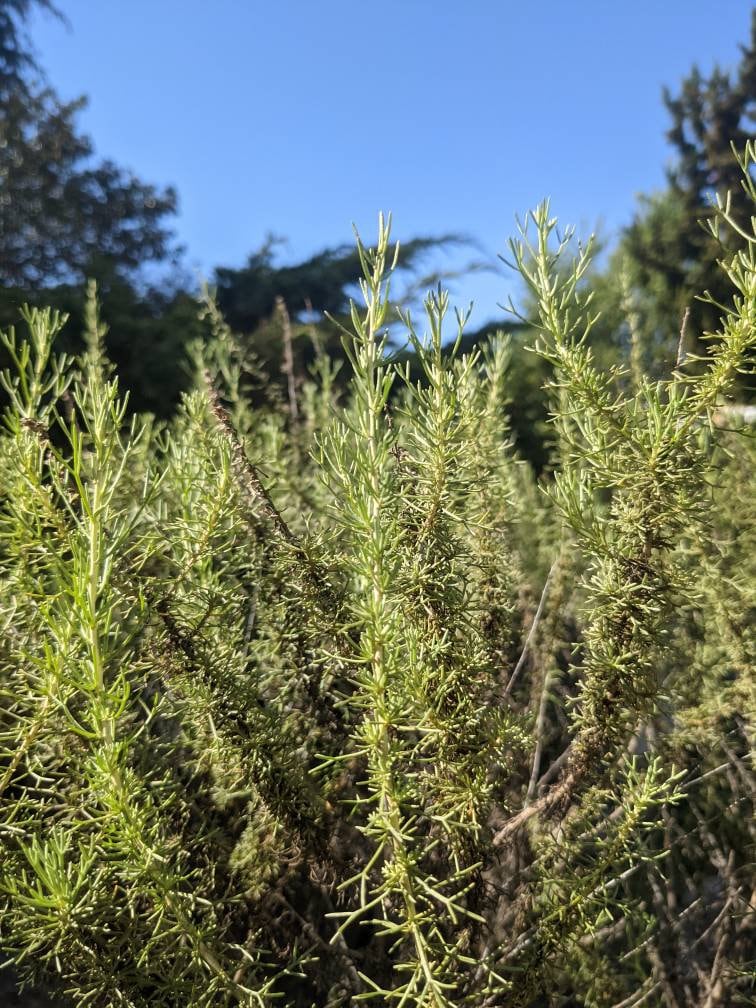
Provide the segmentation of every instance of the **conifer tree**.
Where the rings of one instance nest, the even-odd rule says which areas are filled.
[[[740,168],[731,148],[742,149],[753,133],[756,122],[756,13],[754,9],[749,42],[741,48],[740,64],[731,72],[716,67],[707,78],[695,65],[675,95],[665,88],[664,101],[672,121],[667,136],[676,158],[668,172],[668,189],[644,199],[635,220],[625,232],[617,258],[617,270],[626,270],[634,292],[650,363],[671,364],[684,318],[688,348],[698,353],[702,335],[717,332],[722,304],[728,296],[727,279],[717,267],[723,241],[729,253],[744,248],[752,209],[739,183]],[[716,241],[704,225],[716,216],[716,198],[730,194],[732,225],[723,229]],[[715,303],[702,301],[697,297],[705,289],[712,293]]]

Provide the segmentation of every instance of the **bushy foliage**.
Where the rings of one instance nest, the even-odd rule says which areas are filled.
[[[736,292],[704,370],[683,359],[665,381],[651,381],[636,369],[597,369],[590,350],[591,308],[580,292],[590,250],[565,270],[566,249],[545,204],[532,214],[510,251],[539,308],[537,354],[551,365],[554,472],[540,487],[511,448],[504,412],[510,346],[499,337],[484,351],[459,354],[465,318],[448,344],[448,297],[440,290],[426,299],[424,324],[401,317],[424,374],[419,382],[391,358],[385,332],[395,255],[384,219],[373,250],[357,243],[364,279],[343,343],[354,374],[347,395],[338,392],[332,362],[319,353],[309,382],[291,399],[251,407],[258,367],[208,303],[214,339],[197,353],[197,383],[170,426],[131,419],[107,358],[93,295],[89,301],[86,354],[76,360],[55,355],[54,339],[64,319],[50,311],[28,310],[25,334],[3,337],[13,367],[2,378],[11,401],[2,438],[0,721],[0,942],[23,978],[52,986],[80,1005],[149,1006],[390,1004],[412,1006],[715,1004],[748,997],[755,925],[752,821],[754,536],[752,441],[720,429],[732,382],[756,342],[756,235],[723,266]],[[751,145],[742,160],[746,190],[754,200]]]

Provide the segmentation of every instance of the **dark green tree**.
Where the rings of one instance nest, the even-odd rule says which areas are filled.
[[[741,184],[740,171],[731,145],[742,151],[756,124],[756,14],[754,10],[749,44],[741,47],[741,62],[731,73],[718,67],[706,78],[695,65],[677,93],[664,91],[664,100],[672,120],[667,136],[677,156],[668,173],[668,188],[661,193],[643,197],[638,214],[625,233],[612,268],[615,276],[624,270],[635,297],[639,323],[650,358],[667,366],[676,353],[683,318],[687,317],[687,348],[700,352],[696,338],[717,330],[722,309],[695,297],[701,290],[709,290],[717,303],[727,298],[726,284],[716,266],[723,250],[705,225],[713,218],[717,198],[730,198],[732,218],[747,232],[751,209]],[[726,252],[735,252],[744,246],[744,239],[735,227],[728,227],[722,234]],[[620,283],[614,285],[614,301],[621,297]]]
[[[0,0],[0,99],[4,100],[9,91],[22,91],[30,89],[29,75],[39,74],[40,70],[35,58],[26,28],[27,19],[35,6],[51,13],[58,17],[63,17],[50,0]]]
[[[92,141],[79,130],[76,119],[86,99],[62,102],[48,83],[38,63],[26,25],[34,7],[62,16],[50,0],[0,0],[0,318],[5,326],[17,322],[24,302],[52,304],[71,316],[61,341],[73,353],[81,347],[85,279],[96,278],[104,314],[109,326],[108,351],[122,369],[124,385],[131,391],[131,407],[164,415],[171,411],[187,378],[181,364],[185,343],[200,332],[195,301],[168,277],[159,289],[145,290],[142,268],[146,262],[175,265],[177,249],[169,222],[177,207],[175,190],[151,186],[109,160],[95,160]]]
[[[160,189],[143,182],[108,159],[94,164],[91,140],[77,131],[75,119],[85,99],[61,104],[50,88],[32,94],[16,93],[6,96],[0,112],[0,284],[29,287],[82,279],[100,271],[104,260],[125,277],[136,276],[144,262],[165,260],[172,255],[173,234],[165,222],[176,210],[176,194],[172,188]]]
[[[136,277],[144,263],[169,260],[175,251],[173,233],[167,222],[176,210],[176,192],[169,187],[163,189],[145,183],[110,160],[95,161],[92,141],[77,128],[76,118],[85,103],[85,98],[63,103],[43,78],[24,26],[33,5],[32,0],[0,0],[0,285],[32,288],[64,282],[78,282],[107,268],[125,277]],[[55,11],[47,0],[41,0],[40,6]]]

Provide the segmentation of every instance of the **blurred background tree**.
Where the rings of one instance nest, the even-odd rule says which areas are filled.
[[[78,130],[76,119],[86,99],[61,102],[38,65],[26,24],[35,7],[61,17],[52,0],[0,0],[0,326],[15,321],[23,301],[52,304],[72,313],[66,332],[71,348],[78,346],[86,277],[97,279],[103,317],[109,326],[108,350],[131,394],[132,407],[165,416],[171,413],[186,382],[186,345],[208,331],[196,315],[195,286],[186,273],[173,228],[178,203],[175,189],[148,184],[109,160],[96,161],[92,141]],[[675,362],[682,318],[688,309],[688,349],[700,352],[699,336],[717,327],[718,309],[694,298],[707,287],[718,301],[724,296],[716,267],[716,244],[699,222],[710,218],[714,195],[731,191],[736,220],[747,214],[730,142],[742,145],[756,122],[756,13],[750,40],[741,50],[741,64],[730,73],[717,68],[706,78],[695,66],[676,94],[666,90],[663,97],[671,117],[668,138],[675,153],[666,190],[641,197],[636,216],[622,233],[605,267],[586,279],[603,314],[592,335],[597,358],[608,365],[628,352],[627,307],[631,309],[644,364],[659,373]],[[325,352],[341,356],[339,332],[323,315],[343,316],[360,271],[352,245],[329,247],[291,265],[279,263],[280,238],[269,238],[240,268],[217,266],[212,279],[221,313],[257,357],[273,383],[282,382],[282,331],[275,300],[282,297],[291,319],[292,367],[301,377],[314,357],[313,332]],[[510,388],[512,429],[520,452],[540,469],[548,462],[547,406],[540,388],[546,375],[543,362],[524,352],[532,337],[527,326],[505,317],[465,336],[471,348],[500,326],[514,333]],[[418,237],[403,245],[401,259],[407,281],[402,300],[434,284],[440,275],[423,276],[420,267],[429,254],[460,236]],[[738,234],[724,236],[731,249],[741,247]]]
[[[706,78],[695,65],[676,94],[665,88],[663,99],[672,120],[667,136],[676,157],[667,172],[668,186],[663,191],[642,197],[635,218],[623,232],[600,289],[600,302],[616,325],[623,293],[622,273],[629,284],[646,365],[657,370],[675,363],[683,318],[687,315],[685,349],[697,353],[705,352],[700,338],[717,330],[721,309],[696,297],[706,289],[718,303],[727,302],[727,285],[715,263],[723,253],[705,224],[712,219],[716,199],[730,197],[734,219],[746,228],[751,212],[742,187],[732,144],[741,151],[756,125],[756,10],[752,16],[751,39],[741,49],[741,64],[731,73],[718,67]],[[744,238],[732,228],[722,236],[726,248],[734,253],[744,246]]]
[[[171,413],[187,380],[187,345],[208,331],[199,319],[194,287],[181,267],[181,253],[171,224],[177,210],[177,191],[148,184],[109,160],[95,161],[93,141],[78,130],[76,119],[87,99],[61,102],[39,66],[25,25],[34,5],[60,18],[60,11],[48,0],[0,0],[0,327],[14,323],[23,302],[51,305],[71,313],[65,334],[71,350],[79,345],[86,279],[96,279],[103,317],[109,328],[108,351],[131,394],[131,407],[164,416]],[[282,351],[281,334],[275,309],[277,297],[285,301],[293,323],[294,368],[302,375],[314,356],[311,324],[316,320],[322,349],[341,357],[341,345],[337,327],[324,320],[323,315],[344,316],[362,271],[353,244],[325,249],[297,264],[280,266],[274,261],[281,239],[271,238],[240,268],[218,267],[213,280],[221,310],[234,330],[244,335],[273,381],[280,379]],[[401,266],[406,277],[416,274],[426,255],[443,246],[466,241],[458,235],[414,238],[403,245]],[[407,284],[403,298],[438,281],[437,273]],[[160,279],[146,283],[147,268]]]
[[[187,340],[199,333],[194,301],[175,280],[179,251],[170,222],[178,207],[175,190],[147,184],[109,160],[96,161],[92,141],[78,130],[76,119],[87,99],[61,102],[39,66],[25,25],[35,4],[55,16],[62,16],[49,0],[0,0],[0,327],[15,323],[23,302],[51,304],[72,315],[64,337],[71,350],[79,345],[86,279],[96,278],[110,330],[109,350],[132,394],[132,406],[161,413],[172,408],[186,379],[179,364]],[[160,286],[145,284],[145,266],[162,266],[166,275]]]
[[[26,28],[26,23],[33,7],[38,7],[61,19],[62,15],[50,0],[1,0],[0,5],[0,96],[4,102],[9,93],[21,93],[29,87],[29,74],[39,74],[40,70],[34,57],[30,40]]]
[[[176,254],[173,233],[167,222],[176,213],[176,190],[149,185],[107,159],[95,163],[92,140],[78,131],[75,118],[86,102],[84,97],[63,103],[46,81],[36,61],[24,25],[33,0],[1,0],[0,5],[0,205],[0,282],[3,286],[27,288],[82,280],[106,269],[129,280],[138,277],[146,264],[166,261]],[[46,0],[37,0],[37,4],[55,14],[57,10]]]

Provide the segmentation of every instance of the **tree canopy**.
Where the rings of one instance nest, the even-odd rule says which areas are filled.
[[[61,18],[60,12],[50,0],[0,0],[0,97],[4,101],[7,94],[11,91],[23,91],[29,89],[29,76],[40,72],[26,28],[26,23],[32,10],[36,6]]]
[[[136,277],[145,263],[169,259],[174,251],[174,236],[168,221],[176,213],[177,197],[173,187],[160,188],[144,182],[109,159],[95,160],[92,140],[80,131],[75,119],[87,100],[62,101],[42,76],[24,26],[32,7],[32,0],[0,0],[0,247],[0,285],[33,288],[64,282],[80,282],[107,267],[124,277]],[[53,5],[43,0],[38,5],[54,12]]]
[[[751,209],[741,183],[740,170],[732,148],[742,151],[756,124],[756,14],[754,10],[750,42],[741,48],[741,62],[731,73],[718,67],[706,78],[695,65],[676,94],[667,88],[662,96],[672,119],[667,135],[676,157],[668,172],[668,186],[663,192],[643,197],[637,215],[623,235],[614,268],[626,270],[637,301],[638,320],[651,355],[663,356],[666,364],[675,352],[683,318],[688,315],[687,332],[693,348],[698,337],[717,329],[721,312],[719,305],[727,295],[726,283],[716,265],[723,250],[706,225],[713,220],[717,198],[730,200],[732,217],[742,230],[747,230]],[[745,245],[743,236],[737,227],[727,227],[721,233],[726,253],[734,253]],[[707,289],[718,304],[706,303],[695,296]]]

